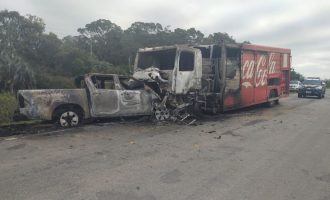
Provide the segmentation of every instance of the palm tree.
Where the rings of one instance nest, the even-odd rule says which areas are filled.
[[[12,51],[12,53],[8,55],[8,51],[2,51],[0,54],[0,81],[3,88],[2,89],[6,91],[11,91],[9,92],[14,93],[19,89],[29,89],[34,87],[35,85],[34,75],[27,62],[25,62],[22,58]]]

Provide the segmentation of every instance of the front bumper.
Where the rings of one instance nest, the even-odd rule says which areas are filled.
[[[319,96],[323,94],[323,91],[319,89],[311,88],[307,88],[309,89],[301,89],[297,92],[301,95],[306,96]]]

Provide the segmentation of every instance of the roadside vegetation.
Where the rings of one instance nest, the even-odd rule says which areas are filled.
[[[2,10],[0,16],[0,91],[7,91],[14,93],[19,89],[42,88],[64,88],[73,87],[70,81],[74,77],[81,74],[93,72],[126,74],[130,72],[129,65],[133,63],[135,54],[138,48],[172,44],[215,43],[225,40],[225,41],[236,42],[233,38],[226,33],[216,33],[206,36],[201,32],[195,28],[185,29],[177,28],[171,31],[170,26],[164,27],[158,23],[153,23],[135,22],[125,30],[118,25],[106,19],[100,19],[85,25],[77,30],[77,35],[68,35],[60,39],[55,33],[45,33],[45,23],[41,18],[31,15],[22,16],[18,12],[14,11]]]
[[[326,84],[327,88],[330,88],[330,80],[327,80]]]
[[[1,93],[0,96],[0,125],[4,125],[9,123],[12,121],[14,112],[16,108],[16,99],[14,95],[10,93],[6,92],[7,93]]]
[[[292,67],[290,74],[290,80],[299,81],[304,81],[305,77],[303,75],[298,72],[296,72]]]

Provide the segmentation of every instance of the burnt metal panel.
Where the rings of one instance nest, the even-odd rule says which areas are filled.
[[[58,106],[65,104],[74,104],[80,106],[83,110],[85,114],[85,118],[88,118],[90,116],[86,92],[85,89],[52,89],[46,90],[22,90],[18,91],[19,96],[24,99],[24,107],[21,106],[20,113],[28,117],[29,118],[36,119],[51,120],[53,112]]]

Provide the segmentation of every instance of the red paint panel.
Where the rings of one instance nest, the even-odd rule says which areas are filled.
[[[270,52],[285,53],[290,54],[291,52],[291,50],[290,49],[282,48],[272,47],[260,45],[252,44],[243,44],[242,47],[243,50],[248,50],[259,51]]]
[[[225,97],[224,104],[224,108],[227,110],[239,107],[240,103],[240,99],[239,96],[229,95]]]
[[[256,65],[255,60],[255,55],[253,51],[244,51],[241,58],[241,89],[240,93],[241,97],[241,103],[242,107],[245,106],[250,105],[254,103],[254,92],[255,66]]]
[[[272,62],[269,62],[269,55],[265,53],[260,53],[259,51],[256,55],[256,59],[255,76],[255,80],[254,78],[255,84],[254,83],[255,91],[255,103],[261,103],[266,101],[268,96],[267,94],[268,92],[267,90],[268,66]]]
[[[241,76],[240,97],[236,96],[229,96],[225,97],[224,102],[224,109],[232,109],[232,105],[239,105],[239,107],[244,107],[265,102],[268,100],[270,91],[273,89],[277,90],[280,97],[288,95],[289,78],[290,72],[291,57],[291,53],[290,49],[286,49],[270,47],[255,45],[243,45],[242,49],[241,62]],[[272,85],[268,86],[269,79],[273,79],[276,78],[280,79],[279,85]]]
[[[290,71],[288,70],[283,70],[281,76],[280,89],[281,87],[280,93],[281,95],[286,96],[289,94],[289,89],[290,75]]]
[[[279,75],[281,72],[281,70],[282,58],[280,53],[268,53],[268,71],[269,77],[273,76],[275,77],[279,77]]]

